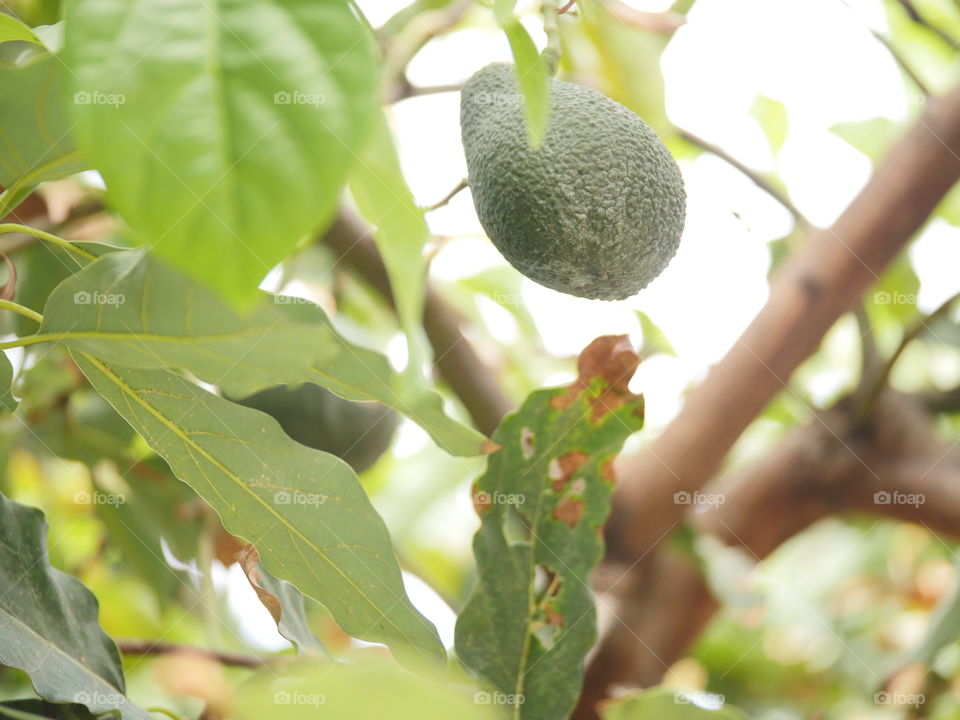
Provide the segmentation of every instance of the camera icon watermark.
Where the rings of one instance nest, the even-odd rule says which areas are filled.
[[[76,305],[103,305],[117,307],[125,303],[125,295],[121,294],[105,293],[97,291],[92,292],[88,291],[76,291],[73,296],[73,303]]]
[[[317,108],[326,102],[325,96],[321,94],[282,90],[274,93],[273,98],[274,105],[309,105]]]
[[[108,105],[117,108],[126,103],[126,96],[121,93],[105,93],[98,91],[79,91],[74,93],[73,98],[74,105]]]

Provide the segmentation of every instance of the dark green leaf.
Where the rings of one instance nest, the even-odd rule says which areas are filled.
[[[582,679],[582,660],[596,638],[594,607],[589,574],[604,552],[600,531],[608,515],[613,482],[612,461],[627,437],[642,426],[643,400],[626,389],[639,360],[625,337],[606,336],[597,339],[580,355],[578,380],[570,387],[535,391],[518,411],[504,419],[492,438],[503,448],[489,457],[488,470],[474,485],[474,502],[483,523],[472,544],[478,567],[479,583],[459,617],[456,628],[456,652],[465,665],[488,682],[506,705],[513,704],[514,717],[529,720],[553,720],[568,716],[578,696]]]
[[[219,514],[225,529],[257,546],[265,568],[326,606],[345,632],[361,639],[388,644],[402,662],[443,658],[444,652],[434,627],[415,610],[406,595],[399,568],[385,525],[370,504],[357,478],[347,464],[332,455],[312,450],[290,440],[271,417],[222,399],[172,373],[160,370],[137,370],[112,367],[88,355],[76,353],[76,362],[93,385],[169,464],[176,475],[196,490]]]
[[[126,0],[87,0],[68,4],[65,59],[72,72],[72,92],[84,94],[85,103],[73,105],[79,145],[106,182],[110,198],[141,242],[152,246],[160,256],[233,299],[250,300],[264,275],[293,249],[299,240],[329,220],[369,119],[376,108],[377,79],[372,40],[348,2],[341,0],[250,0],[213,4],[183,0],[131,3]]]
[[[28,673],[38,694],[49,701],[81,704],[98,713],[118,711],[123,719],[148,720],[149,714],[131,703],[124,694],[124,682],[121,663],[116,647],[97,622],[98,606],[95,597],[78,580],[50,566],[46,551],[47,526],[41,511],[20,505],[0,495],[0,651],[0,664],[21,669]]]

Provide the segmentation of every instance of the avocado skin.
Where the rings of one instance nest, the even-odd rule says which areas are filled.
[[[388,447],[398,425],[398,418],[395,412],[378,403],[348,401],[313,383],[304,383],[296,387],[278,386],[266,389],[248,397],[234,401],[240,404],[263,412],[273,417],[289,437],[300,444],[338,456],[349,464],[358,474],[372,466]]]
[[[492,63],[470,77],[461,94],[461,131],[468,169],[468,179],[479,220],[495,246],[518,271],[542,285],[569,294],[592,299],[619,300],[634,295],[662,272],[676,252],[684,225],[686,198],[680,169],[658,136],[633,112],[590,88],[551,79],[551,101],[548,130],[539,150],[529,147],[523,99],[517,87],[513,65]]]

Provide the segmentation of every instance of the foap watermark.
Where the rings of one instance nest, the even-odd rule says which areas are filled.
[[[125,495],[121,493],[107,493],[96,491],[91,492],[85,491],[81,491],[74,494],[74,503],[81,505],[104,505],[119,506],[126,502]]]
[[[879,491],[874,494],[874,504],[879,505],[904,505],[916,507],[925,504],[925,495],[921,493],[906,493],[899,491]]]
[[[876,291],[873,297],[875,303],[879,305],[916,305],[917,299],[917,294],[900,292]]]
[[[79,91],[74,93],[73,98],[74,105],[108,105],[116,108],[126,103],[126,96],[121,93],[106,93],[98,91]]]
[[[275,105],[309,105],[316,108],[326,103],[325,95],[313,93],[305,93],[297,91],[288,91],[282,90],[274,93],[273,100]]]
[[[726,499],[724,494],[710,494],[697,491],[692,493],[685,491],[679,491],[674,494],[674,504],[681,505],[718,506],[724,504]]]
[[[523,505],[526,500],[525,496],[521,494],[508,494],[497,491],[491,493],[487,492],[478,492],[474,494],[474,504],[483,506],[492,505]]]
[[[121,294],[105,293],[97,291],[93,292],[85,291],[78,291],[74,293],[73,299],[74,305],[106,305],[116,307],[125,303],[125,295]]]
[[[706,709],[714,710],[722,708],[725,702],[725,696],[722,694],[713,693],[702,691],[678,691],[673,693],[673,699],[675,704],[694,705]]]
[[[325,694],[315,693],[310,693],[295,691],[276,691],[273,697],[275,705],[291,705],[319,707],[325,703],[326,699]]]
[[[478,92],[471,95],[470,101],[479,105],[492,106],[502,109],[522,107],[523,103],[522,95],[510,93]]]
[[[918,693],[908,693],[884,691],[880,691],[874,694],[874,703],[877,705],[893,705],[918,707],[925,703],[925,695]]]
[[[326,499],[324,495],[299,491],[278,491],[274,493],[273,500],[276,505],[299,505],[318,506],[324,504]]]
[[[510,294],[510,293],[495,292],[491,297],[493,301],[503,306],[516,306],[522,304],[522,296],[517,293]]]
[[[285,305],[313,304],[311,300],[302,297],[283,295],[274,295],[274,304]]]
[[[523,705],[526,697],[522,694],[510,694],[497,691],[493,692],[479,691],[474,694],[474,703],[480,705],[497,705],[516,706]]]
[[[124,704],[125,699],[124,695],[117,693],[107,693],[98,691],[74,693],[73,702],[91,707],[98,707],[111,706],[116,707]]]

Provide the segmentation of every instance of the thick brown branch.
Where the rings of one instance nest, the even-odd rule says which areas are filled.
[[[479,430],[490,435],[504,415],[512,409],[512,404],[503,393],[496,380],[495,372],[483,363],[461,331],[462,319],[436,292],[428,288],[424,312],[424,328],[433,348],[436,367],[467,410]],[[373,241],[369,228],[355,214],[343,210],[323,238],[323,242],[336,252],[340,261],[345,263],[392,304],[392,293],[386,269]]]

